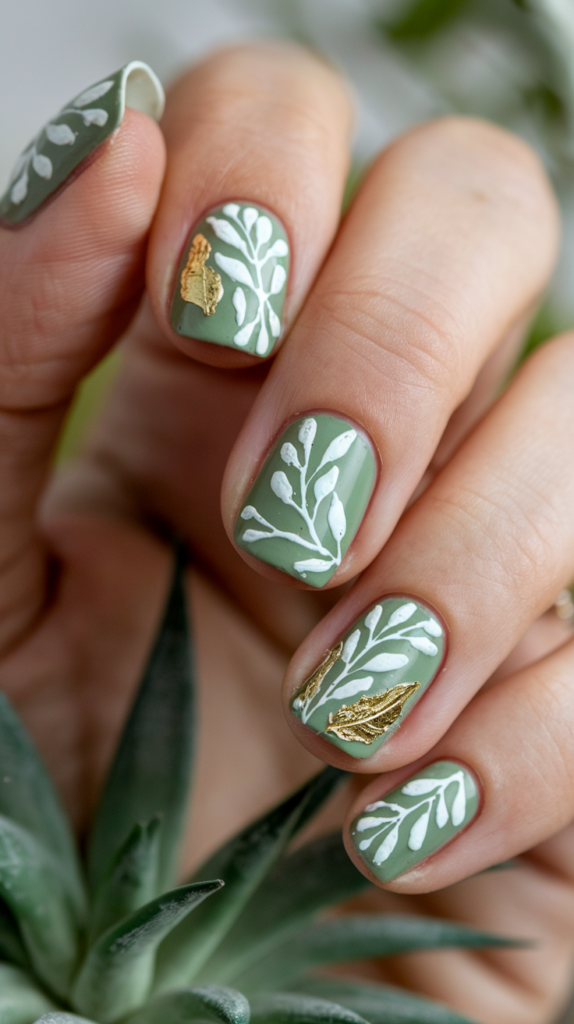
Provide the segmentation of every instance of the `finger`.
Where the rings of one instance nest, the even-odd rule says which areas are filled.
[[[45,563],[35,525],[36,505],[46,477],[52,449],[77,381],[94,365],[129,322],[141,293],[144,247],[161,182],[164,159],[162,136],[151,118],[136,110],[122,111],[128,83],[123,71],[105,81],[106,93],[88,90],[43,129],[36,141],[36,152],[2,201],[3,218],[16,206],[13,218],[20,216],[16,186],[28,174],[28,193],[20,199],[23,211],[36,216],[24,220],[19,231],[0,229],[0,531],[0,646],[10,645],[28,626],[42,605]],[[54,173],[48,182],[38,172],[48,173],[46,164],[33,159],[52,153]],[[102,143],[101,132],[121,121],[121,127]],[[46,196],[46,185],[54,186],[54,191]]]
[[[301,648],[288,673],[285,692],[292,711],[290,720],[303,742],[324,759],[358,771],[388,770],[416,760],[433,747],[530,626],[552,603],[574,572],[574,526],[571,514],[574,497],[570,443],[574,414],[571,397],[574,374],[574,338],[569,334],[540,349],[523,368],[507,392],[421,498],[408,510],[382,554]],[[313,675],[328,650],[334,663]]]
[[[227,530],[252,565],[277,579],[277,569],[315,587],[344,582],[364,569],[386,541],[431,460],[450,416],[470,391],[483,363],[536,300],[554,262],[557,234],[555,203],[536,157],[520,142],[490,125],[451,118],[414,130],[383,154],[374,165],[337,238],[337,242],[301,316],[275,364],[232,454],[224,484],[223,505]],[[351,448],[331,460],[326,449],[335,435],[350,437],[349,431],[357,432]],[[316,436],[309,459],[300,433],[306,420],[314,420]],[[314,491],[318,470],[328,463],[325,494]],[[286,466],[286,451],[295,452]],[[329,523],[329,506],[336,522]]]
[[[222,51],[199,64],[182,78],[172,91],[164,124],[169,157],[168,173],[151,241],[148,274],[149,288],[158,322],[175,344],[196,358],[220,366],[247,366],[270,354],[296,314],[327,251],[337,226],[349,159],[350,104],[342,82],[330,67],[304,50],[284,45],[253,45]]]

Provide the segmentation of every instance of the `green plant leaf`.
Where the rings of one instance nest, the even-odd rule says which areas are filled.
[[[331,1001],[302,994],[278,992],[259,996],[251,1002],[251,1024],[366,1024],[365,1019],[349,1009]]]
[[[151,987],[155,965],[155,953],[160,942],[174,927],[206,898],[221,888],[222,881],[205,881],[178,888],[159,897],[104,933],[89,950],[75,982],[73,990],[73,1004],[81,1012],[94,1017],[102,1024],[106,1024],[136,1010],[148,996]]]
[[[28,832],[55,857],[62,866],[62,873],[77,908],[78,916],[82,916],[85,910],[85,888],[75,844],[68,822],[48,773],[29,735],[5,695],[0,692],[0,814],[11,820]]]
[[[78,933],[69,891],[64,888],[60,868],[42,845],[24,829],[4,817],[0,817],[0,894],[17,921],[22,939],[35,972],[50,991],[59,996],[67,996],[72,974],[76,964],[78,948]]]
[[[297,991],[313,996],[332,1000],[352,1010],[368,1020],[372,1024],[473,1024],[473,1022],[447,1007],[432,1001],[421,998],[394,987],[352,981],[335,977],[331,978],[320,978],[306,979],[302,985],[297,984]]]
[[[193,1022],[221,1022],[221,1024],[249,1024],[250,1016],[250,1008],[249,1003],[243,994],[235,990],[216,985],[192,988],[159,996],[129,1018],[123,1024],[185,1024]]]
[[[313,925],[304,932],[280,944],[254,966],[237,976],[236,982],[242,990],[274,989],[292,985],[294,980],[321,966],[354,960],[397,955],[424,949],[449,948],[484,948],[525,946],[523,942],[494,935],[443,920],[415,916],[367,914],[363,915],[346,915]]]
[[[22,942],[16,920],[4,901],[0,899],[0,960],[6,960],[20,967],[29,968],[30,962],[24,946]]]
[[[184,558],[181,549],[177,555],[173,579],[163,619],[140,686],[106,782],[102,798],[96,814],[88,849],[89,879],[94,893],[135,825],[148,822],[157,815],[161,815],[160,855],[156,895],[173,885],[179,844],[188,795],[192,762],[194,715],[194,694],[189,633],[184,585]]]
[[[200,975],[215,980],[229,982],[277,944],[301,930],[318,911],[350,898],[370,887],[371,883],[359,872],[346,853],[340,830],[313,841],[280,860],[253,895]]]
[[[393,41],[406,41],[427,39],[439,31],[450,22],[454,20],[467,4],[469,0],[416,0],[406,11],[401,13],[397,19],[383,24],[382,29]]]
[[[0,964],[0,1024],[33,1024],[40,1015],[57,1008],[36,986],[26,973],[11,965]]]
[[[249,825],[220,848],[199,868],[194,877],[222,877],[226,887],[216,904],[207,913],[205,908],[194,915],[193,921],[183,922],[161,946],[158,955],[156,990],[160,992],[191,983],[219,944],[247,902],[283,851],[294,834],[346,775],[336,769],[327,768],[270,811]]]
[[[108,928],[150,902],[155,895],[159,855],[160,821],[159,816],[146,825],[137,824],[120,850],[108,874],[104,878],[96,895],[91,913],[89,937],[91,943]]]

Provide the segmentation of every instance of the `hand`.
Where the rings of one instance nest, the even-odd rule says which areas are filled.
[[[391,146],[371,167],[341,227],[339,213],[347,171],[351,111],[344,87],[330,67],[294,48],[243,47],[217,54],[185,75],[171,91],[162,136],[150,118],[132,109],[78,178],[17,231],[0,229],[1,402],[0,686],[12,697],[41,747],[79,828],[83,829],[157,622],[169,571],[165,529],[185,535],[197,562],[189,578],[201,677],[202,724],[198,787],[184,868],[317,767],[317,757],[356,771],[357,795],[346,824],[350,852],[363,871],[386,886],[372,901],[429,912],[540,941],[535,951],[419,954],[385,967],[385,978],[443,1000],[478,1021],[550,1022],[568,990],[574,933],[574,835],[572,831],[572,641],[556,620],[542,616],[574,571],[571,467],[573,339],[566,335],[535,354],[492,409],[555,259],[558,220],[551,191],[535,156],[521,142],[484,123],[453,118],[420,127]],[[378,862],[360,851],[362,811],[397,788],[405,812],[415,805],[401,787],[424,766],[447,760],[463,780],[413,787],[436,817],[442,784],[450,845],[427,858],[442,840],[434,825],[410,848],[402,825],[393,854]],[[126,331],[118,380],[81,460],[46,484],[54,445],[76,383]],[[245,202],[278,248],[273,266],[291,267],[284,309],[285,278],[268,276],[257,295],[230,260],[237,243],[213,219],[246,227]],[[365,733],[341,723],[341,707],[387,692],[389,679],[399,695]],[[290,664],[285,683],[287,714],[308,754],[283,726],[276,691],[288,657],[312,629]],[[527,850],[516,870],[463,879]],[[335,651],[328,676],[305,684],[328,650]],[[392,614],[403,634],[386,645]],[[462,786],[466,799],[462,819],[453,806]],[[146,249],[148,298],[141,302]],[[222,524],[218,498],[225,465]],[[284,342],[273,330],[283,314]],[[345,665],[347,683],[331,685]],[[416,665],[418,687],[404,674]],[[338,643],[360,632],[342,653]]]

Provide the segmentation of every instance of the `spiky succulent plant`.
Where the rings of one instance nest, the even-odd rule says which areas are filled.
[[[83,864],[50,780],[25,729],[5,697],[0,695],[0,1024],[76,1024],[86,1018],[101,1024],[191,1024],[214,1021],[224,1024],[304,1024],[399,1024],[462,1024],[463,1018],[447,1009],[395,989],[317,972],[326,965],[443,946],[481,947],[507,944],[505,940],[441,920],[373,914],[318,917],[318,913],[364,890],[369,884],[346,857],[339,834],[327,835],[289,853],[288,844],[342,780],[344,773],[328,768],[214,852],[188,883],[172,889],[190,782],[193,743],[194,697],[192,662],[183,583],[183,560],[179,556],[163,621],[104,788]]]

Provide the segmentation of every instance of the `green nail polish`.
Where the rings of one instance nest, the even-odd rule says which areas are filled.
[[[19,224],[41,207],[50,196],[57,191],[82,162],[118,128],[122,121],[126,106],[139,110],[158,120],[163,112],[164,92],[158,78],[149,66],[134,60],[115,73],[82,92],[46,124],[19,158],[12,172],[8,187],[0,201],[0,219],[10,226]]]
[[[479,811],[479,795],[474,777],[459,762],[439,761],[424,768],[382,799],[369,804],[351,825],[351,836],[355,848],[364,862],[375,876],[383,881],[389,881],[399,876],[442,847],[467,826]]]
[[[300,689],[291,703],[291,709],[307,726],[353,757],[363,759],[371,756],[398,727],[434,679],[442,664],[445,648],[444,628],[436,615],[425,605],[409,597],[391,597],[380,601],[355,623]]]
[[[287,287],[290,253],[286,232],[278,218],[255,204],[231,202],[212,211],[193,229],[178,269],[177,282],[171,313],[171,326],[181,336],[214,343],[263,357],[268,356],[281,336],[283,309]]]
[[[317,414],[295,421],[284,431],[265,462],[242,508],[235,527],[235,540],[239,546],[261,560],[315,587],[324,586],[339,566],[360,525],[371,495],[376,478],[375,459],[368,441],[347,420],[328,414]]]

